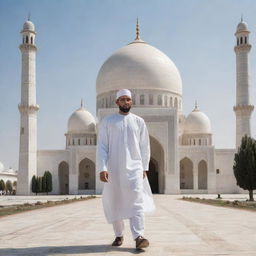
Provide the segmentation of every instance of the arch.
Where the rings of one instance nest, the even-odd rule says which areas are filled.
[[[79,169],[78,186],[79,190],[95,190],[95,166],[94,162],[87,158],[85,158],[79,162]]]
[[[69,194],[69,166],[67,162],[66,161],[62,161],[59,165],[58,167],[58,171],[59,189],[59,193],[62,194]]]
[[[173,107],[173,99],[174,98],[170,97],[170,107]]]
[[[247,37],[245,37],[245,44],[247,44]]]
[[[144,98],[144,95],[140,95],[140,105],[144,105],[144,100],[145,102]]]
[[[29,39],[27,35],[26,37],[26,43],[28,44],[29,43]]]
[[[153,105],[154,104],[153,99],[153,95],[151,94],[149,94],[149,105]]]
[[[240,37],[240,44],[243,44],[243,39],[244,38]]]
[[[178,101],[176,97],[175,98],[174,103],[174,107],[177,108],[178,108]]]
[[[205,160],[201,160],[198,165],[198,189],[207,189],[207,164]]]
[[[33,43],[33,37],[31,35],[30,42],[32,45]]]
[[[158,169],[158,163],[155,159],[151,157],[149,164],[149,171],[147,173],[148,178],[151,189],[153,194],[159,193],[159,186]]]
[[[155,193],[164,193],[164,188],[165,190],[164,183],[165,175],[164,168],[164,151],[162,146],[157,139],[151,136],[150,137],[150,148],[151,156],[149,166],[149,170],[147,173],[152,192]]]
[[[166,94],[164,97],[164,104],[167,108],[168,104],[168,96]]]
[[[239,39],[237,37],[237,47],[239,44]]]
[[[162,105],[162,95],[158,95],[158,105]]]
[[[180,162],[180,189],[193,189],[193,163],[189,158],[185,157]]]

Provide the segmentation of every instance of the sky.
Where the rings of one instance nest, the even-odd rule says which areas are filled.
[[[86,109],[96,116],[96,80],[99,69],[106,59],[118,49],[134,40],[135,36],[136,18],[139,17],[141,38],[162,51],[175,63],[180,72],[183,84],[183,111],[186,116],[192,111],[197,100],[200,110],[210,118],[213,132],[213,143],[216,148],[235,148],[235,115],[232,108],[235,104],[236,86],[235,60],[234,46],[236,41],[234,34],[241,17],[247,22],[250,30],[250,42],[252,46],[250,60],[251,102],[255,105],[256,59],[255,49],[256,43],[256,1],[250,0],[109,0],[0,0],[0,121],[0,160],[6,168],[18,169],[20,118],[18,108],[20,101],[21,75],[21,55],[18,47],[21,42],[20,32],[24,23],[29,15],[36,28],[36,44],[38,48],[36,64],[36,74],[37,102],[40,107],[38,114],[38,149],[65,149],[65,134],[69,117],[80,105],[81,98],[83,97]],[[256,135],[255,112],[252,116],[252,137]]]

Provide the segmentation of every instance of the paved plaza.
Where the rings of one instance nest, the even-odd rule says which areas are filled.
[[[48,255],[58,256],[63,255],[82,255],[107,256],[114,255],[119,256],[136,254],[158,256],[189,256],[200,255],[204,256],[211,255],[256,256],[256,213],[251,211],[225,208],[177,200],[182,196],[164,195],[154,195],[157,209],[154,215],[146,217],[146,236],[150,241],[150,247],[142,252],[137,252],[134,248],[134,242],[131,237],[128,222],[126,221],[125,241],[121,248],[113,248],[110,244],[114,238],[111,225],[107,224],[104,218],[100,197],[90,200],[77,202],[70,204],[35,210],[0,218],[0,256],[19,255],[33,255],[37,256]],[[247,195],[230,195],[229,198],[245,198]],[[0,198],[0,204],[7,200]]]

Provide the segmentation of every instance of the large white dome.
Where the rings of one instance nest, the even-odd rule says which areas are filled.
[[[209,118],[204,113],[199,110],[197,106],[196,106],[194,110],[188,115],[185,122],[184,133],[187,134],[210,134],[211,132],[211,124]]]
[[[135,40],[135,41],[127,45],[116,51],[113,55],[108,58],[102,66],[98,74],[96,86],[97,94],[98,95],[112,91],[126,88],[131,89],[146,89],[163,90],[182,95],[182,81],[178,70],[174,63],[162,52],[156,48],[140,40]]]
[[[91,113],[86,110],[82,105],[81,107],[74,112],[70,117],[68,121],[68,132],[71,133],[78,133],[95,132],[96,123],[95,119]]]

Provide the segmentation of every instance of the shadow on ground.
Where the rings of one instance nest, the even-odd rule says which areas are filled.
[[[51,256],[63,254],[67,255],[70,254],[74,255],[75,254],[86,254],[90,253],[91,254],[104,253],[116,251],[123,252],[128,252],[131,254],[140,254],[146,251],[142,250],[138,251],[137,250],[133,248],[119,247],[114,247],[110,245],[85,245],[83,246],[56,246],[42,247],[20,248],[10,248],[0,249],[0,255],[9,256],[23,255],[26,256]]]

